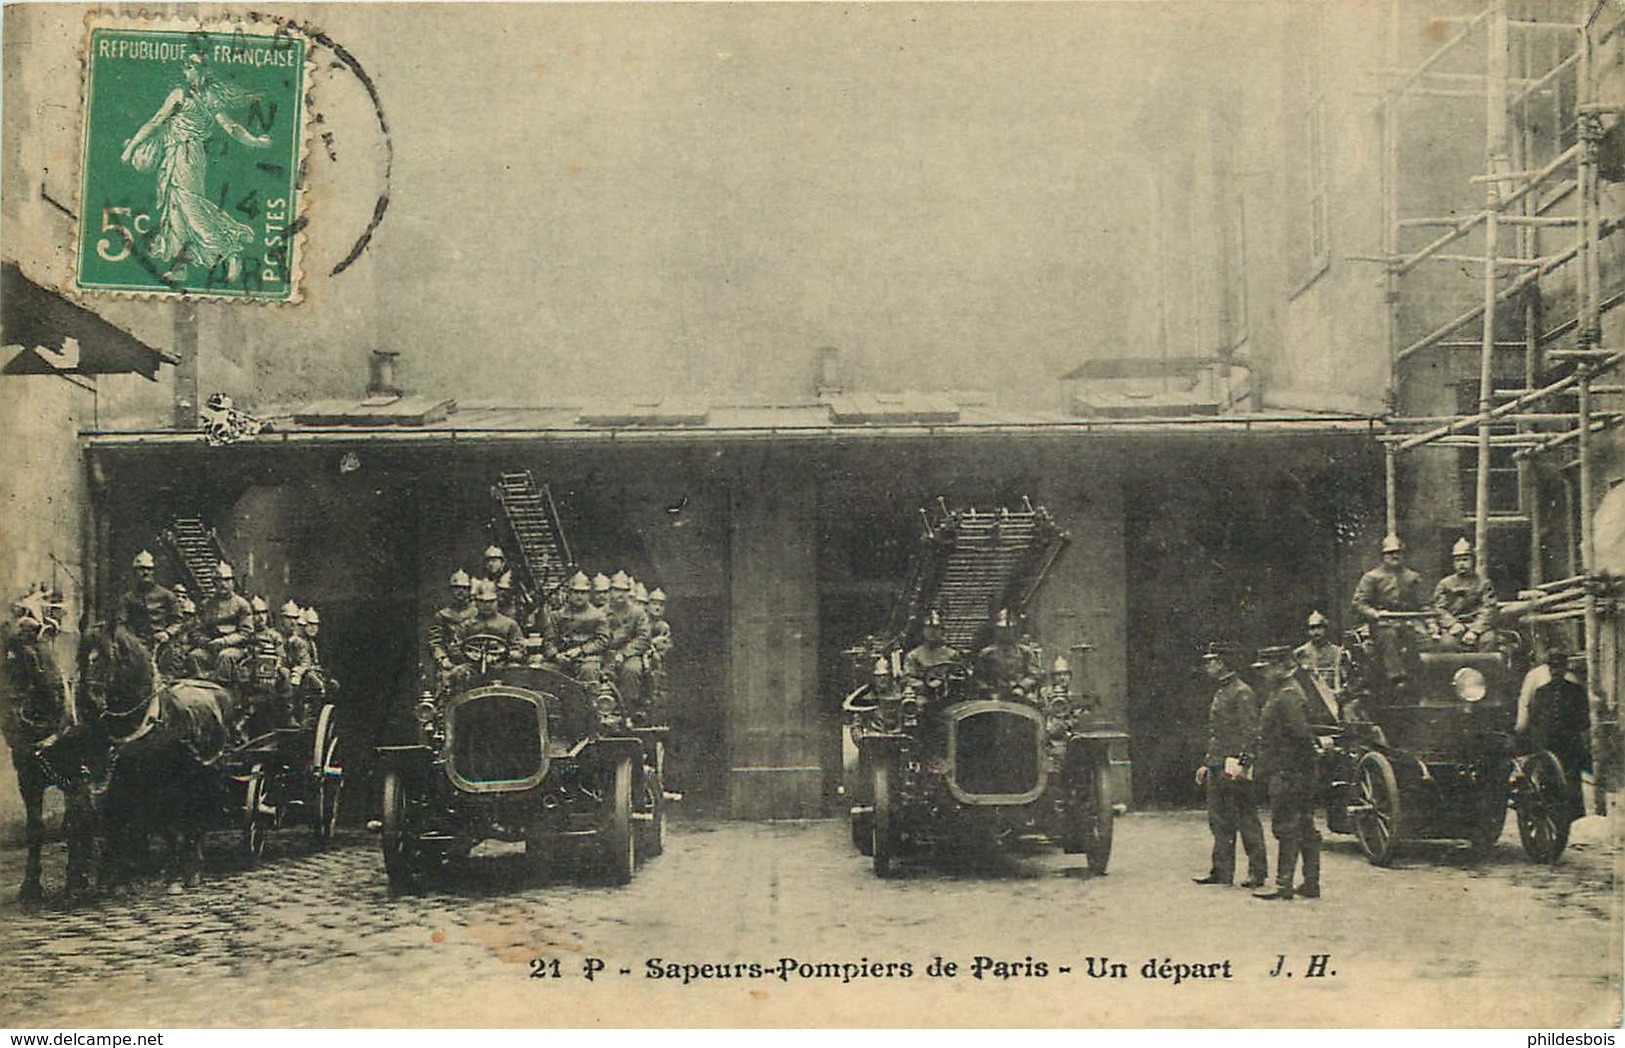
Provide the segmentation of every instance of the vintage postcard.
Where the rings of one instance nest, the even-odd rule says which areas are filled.
[[[0,953],[0,1026],[23,1030],[340,1027],[1619,1028],[1622,996],[1620,684],[1625,563],[1625,269],[1614,241],[1625,207],[1625,7],[1613,0],[1230,0],[1081,3],[5,4],[0,132],[0,644]]]

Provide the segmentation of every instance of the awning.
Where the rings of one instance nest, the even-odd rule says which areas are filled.
[[[100,316],[29,280],[14,261],[0,262],[0,345],[24,347],[0,371],[4,375],[101,374],[136,373],[155,381],[161,363],[178,364],[177,358],[150,346]],[[71,338],[78,351],[67,344]]]

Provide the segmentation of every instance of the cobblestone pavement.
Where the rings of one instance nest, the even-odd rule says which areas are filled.
[[[302,831],[277,833],[257,869],[232,859],[230,836],[211,838],[205,886],[173,897],[156,881],[80,910],[22,913],[11,898],[22,857],[13,843],[0,852],[0,944],[8,969],[0,991],[0,1025],[71,1026],[631,1025],[724,1024],[1067,1023],[1077,1025],[1569,1025],[1618,1021],[1620,958],[1617,846],[1600,818],[1578,824],[1577,845],[1556,869],[1528,865],[1512,835],[1482,864],[1449,846],[1414,845],[1394,870],[1370,868],[1349,838],[1329,838],[1323,900],[1262,904],[1241,890],[1193,886],[1189,877],[1206,869],[1207,831],[1202,813],[1134,813],[1120,820],[1110,877],[1090,876],[1080,858],[1049,852],[911,865],[899,881],[876,881],[836,821],[770,824],[674,822],[665,855],[648,863],[629,887],[611,888],[567,871],[546,884],[521,883],[522,857],[514,848],[485,846],[418,897],[391,899],[375,839],[358,830],[321,852]],[[909,961],[912,979],[728,978],[691,981],[648,978],[648,963],[776,962],[784,956],[803,962]],[[1230,980],[1143,979],[1146,959],[1233,964]],[[1048,977],[968,978],[964,969],[976,955],[1045,962]],[[1090,958],[1128,963],[1128,980],[1093,980],[1082,973]],[[963,966],[956,979],[927,977],[926,966],[938,954]],[[60,844],[48,858],[48,889],[61,886]],[[533,963],[558,960],[560,979],[533,978]],[[1311,954],[1329,955],[1326,978],[1307,978]],[[587,957],[608,965],[591,983],[580,975]],[[1269,976],[1280,954],[1297,979]]]

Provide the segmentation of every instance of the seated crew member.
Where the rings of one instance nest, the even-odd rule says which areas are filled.
[[[672,645],[671,629],[666,617],[666,593],[658,587],[649,594],[648,608],[651,632],[651,656],[655,659],[663,662]]]
[[[507,566],[505,555],[500,547],[492,544],[484,550],[484,578],[492,582],[496,589],[499,610],[504,616],[517,619],[517,592],[514,586],[511,570]]]
[[[611,583],[610,578],[601,572],[593,576],[591,583],[591,603],[602,611],[608,606]]]
[[[1454,572],[1440,579],[1434,590],[1432,605],[1438,614],[1437,626],[1448,646],[1472,649],[1493,644],[1493,627],[1497,604],[1494,588],[1490,581],[1475,570],[1473,545],[1461,537],[1451,550]]]
[[[1022,643],[1018,632],[1016,617],[1007,609],[1000,609],[995,618],[992,643],[983,648],[978,654],[977,667],[979,678],[991,687],[1017,687],[1030,688],[1037,676],[1032,650]]]
[[[1414,639],[1426,629],[1418,623],[1385,621],[1384,613],[1422,611],[1426,606],[1422,579],[1418,573],[1404,566],[1404,547],[1397,535],[1390,534],[1384,538],[1381,549],[1382,562],[1361,576],[1351,600],[1351,609],[1357,620],[1370,626],[1372,642],[1388,680],[1397,685],[1407,678],[1406,658]]]
[[[460,627],[478,614],[472,600],[472,580],[465,571],[458,569],[449,577],[450,602],[435,611],[427,632],[427,643],[430,664],[439,675],[444,675],[460,662],[464,661],[462,653],[456,649],[455,641]]]
[[[170,680],[192,675],[190,652],[196,644],[197,609],[184,583],[177,582],[173,590],[175,595],[179,620],[168,631],[170,643],[161,645],[154,651],[155,659],[160,675]]]
[[[1308,639],[1292,651],[1298,667],[1319,682],[1338,707],[1326,710],[1334,719],[1342,716],[1341,704],[1349,685],[1352,671],[1352,660],[1347,649],[1329,639],[1329,621],[1317,610],[1311,612],[1306,622]],[[1311,709],[1318,724],[1325,721],[1319,710],[1321,700],[1312,696]]]
[[[566,607],[549,619],[549,633],[544,636],[543,655],[561,670],[586,683],[597,683],[600,674],[601,656],[610,641],[609,624],[604,612],[591,602],[592,584],[584,573],[578,571],[570,580]]]
[[[132,561],[132,579],[130,587],[120,599],[118,620],[139,637],[149,650],[155,653],[159,647],[168,641],[183,618],[176,594],[155,582],[155,560],[150,552],[143,550]]]
[[[194,675],[229,684],[234,680],[236,668],[247,653],[247,643],[252,632],[252,610],[247,600],[235,591],[236,582],[234,568],[227,562],[221,561],[215,568],[216,589],[198,611],[197,642],[190,655]]]
[[[927,612],[921,629],[922,642],[908,652],[904,660],[904,673],[909,676],[923,677],[928,669],[953,663],[960,658],[960,652],[946,643],[942,618],[939,609],[933,608]]]
[[[486,666],[521,665],[525,662],[524,632],[517,622],[499,610],[499,597],[496,584],[487,578],[473,581],[471,591],[475,606],[475,614],[456,629],[456,645],[466,659],[468,652],[462,647],[469,638],[482,635],[496,638],[502,642],[500,649],[493,653]],[[471,661],[452,667],[447,676],[449,686],[459,686],[482,669]]]
[[[631,579],[625,572],[617,572],[612,580],[606,615],[610,636],[605,652],[605,670],[614,674],[613,679],[629,709],[639,709],[642,704],[644,658],[649,649],[651,634],[647,613],[632,600]]]
[[[256,595],[250,599],[252,617],[248,659],[244,662],[243,682],[249,689],[251,708],[245,712],[261,722],[252,726],[252,733],[289,722],[285,684],[286,675],[282,666],[285,638],[269,624],[269,606],[263,597]]]

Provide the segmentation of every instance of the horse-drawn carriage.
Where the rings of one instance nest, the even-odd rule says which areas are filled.
[[[416,706],[416,741],[377,748],[383,770],[382,847],[391,891],[417,891],[430,871],[450,859],[466,857],[476,844],[487,839],[524,842],[527,865],[538,874],[567,852],[588,856],[613,884],[628,883],[641,859],[660,854],[664,844],[665,804],[663,781],[666,728],[643,726],[610,682],[585,682],[544,664],[535,655],[522,665],[501,664],[505,639],[476,634],[460,641],[471,672],[437,693],[426,693]]]
[[[854,843],[881,877],[894,875],[900,857],[909,849],[981,839],[1058,841],[1067,853],[1083,853],[1092,871],[1103,874],[1110,859],[1115,813],[1111,777],[1112,749],[1128,737],[1103,717],[1092,698],[1075,690],[1069,668],[1046,666],[1038,650],[1013,642],[1015,627],[1067,540],[1045,511],[1029,505],[995,512],[951,511],[942,503],[923,514],[925,528],[886,630],[850,652],[864,681],[847,696],[846,785]],[[929,622],[954,656],[920,672],[911,672],[904,651]]]
[[[1323,780],[1330,831],[1355,834],[1366,857],[1375,865],[1389,865],[1405,840],[1463,840],[1482,855],[1502,836],[1509,802],[1515,813],[1525,854],[1534,862],[1555,863],[1567,843],[1570,811],[1568,773],[1550,751],[1521,752],[1513,733],[1522,663],[1518,635],[1504,632],[1491,650],[1442,650],[1413,625],[1426,620],[1425,613],[1390,613],[1373,629],[1392,631],[1384,640],[1397,646],[1405,673],[1386,674],[1369,631],[1351,635],[1350,652],[1356,656],[1354,686],[1329,704],[1342,710],[1341,723],[1324,730]]]

